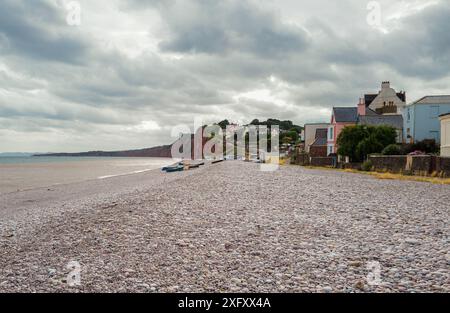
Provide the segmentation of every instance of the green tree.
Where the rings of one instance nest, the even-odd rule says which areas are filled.
[[[402,150],[400,146],[396,144],[392,144],[383,149],[382,154],[385,155],[401,155],[403,154]]]
[[[285,131],[280,134],[280,142],[284,144],[293,144],[297,142],[299,138],[299,134],[295,131]]]
[[[366,159],[369,154],[376,153],[380,153],[388,146],[396,143],[397,133],[395,129],[389,126],[374,126],[359,125],[355,126],[345,127],[340,134],[337,141],[338,147],[338,155],[347,156],[354,162],[360,162]]]
[[[227,119],[225,120],[224,120],[218,123],[218,124],[221,128],[225,130],[228,125],[230,125],[230,123]]]

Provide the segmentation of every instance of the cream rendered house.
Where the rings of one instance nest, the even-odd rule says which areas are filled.
[[[316,133],[318,129],[327,129],[329,125],[328,123],[313,123],[311,124],[305,124],[304,127],[304,132],[305,150],[308,154],[310,152],[310,148],[312,144],[316,141]]]
[[[406,93],[402,91],[403,92],[397,92],[390,86],[390,82],[382,82],[381,89],[378,94],[369,94],[365,95],[365,102],[369,109],[376,112],[376,113],[385,115],[392,114],[402,114],[403,111],[406,105]]]
[[[441,156],[448,157],[450,157],[450,113],[445,114],[440,116],[441,126]]]

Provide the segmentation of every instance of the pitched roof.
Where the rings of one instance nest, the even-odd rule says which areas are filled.
[[[426,96],[412,103],[413,104],[450,104],[450,95],[439,95],[435,96]]]
[[[325,138],[319,137],[321,138],[316,138],[316,139],[312,145],[310,146],[326,146],[327,144],[327,140],[326,136]]]
[[[365,94],[364,98],[365,100],[366,107],[370,106],[371,103],[377,98],[379,94]],[[397,95],[397,96],[401,101],[406,102],[406,93],[404,92],[399,92],[395,94]]]
[[[404,92],[400,92],[398,94],[397,92],[397,96],[400,97],[398,98],[404,102],[406,102],[406,93]]]
[[[378,113],[369,108],[366,108],[366,115],[373,116],[379,115]]]
[[[327,128],[321,128],[323,129],[318,129],[317,128],[315,137],[316,139],[319,138],[327,138],[328,133],[328,129]]]
[[[378,95],[379,94],[365,94],[365,102],[366,106],[369,106]]]
[[[336,107],[334,108],[333,109],[333,114],[336,122],[352,122],[356,123],[358,120],[358,112],[356,107]]]
[[[358,123],[364,125],[379,126],[383,125],[387,126],[391,126],[397,129],[402,129],[403,127],[403,116],[401,115],[367,115],[363,116],[359,116],[359,119]]]

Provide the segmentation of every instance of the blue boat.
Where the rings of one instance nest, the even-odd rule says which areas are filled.
[[[162,170],[168,173],[175,172],[185,171],[184,170],[184,166],[182,165],[178,165],[174,166],[164,167]]]

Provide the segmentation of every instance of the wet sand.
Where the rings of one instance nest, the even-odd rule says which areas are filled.
[[[103,158],[99,159],[91,158],[80,158],[76,159],[71,159],[66,162],[61,162],[56,159],[56,162],[42,162],[38,159],[35,163],[0,164],[0,195],[7,193],[66,184],[80,182],[89,180],[104,179],[116,176],[134,174],[160,168],[161,167],[173,163],[172,159],[150,158]]]

